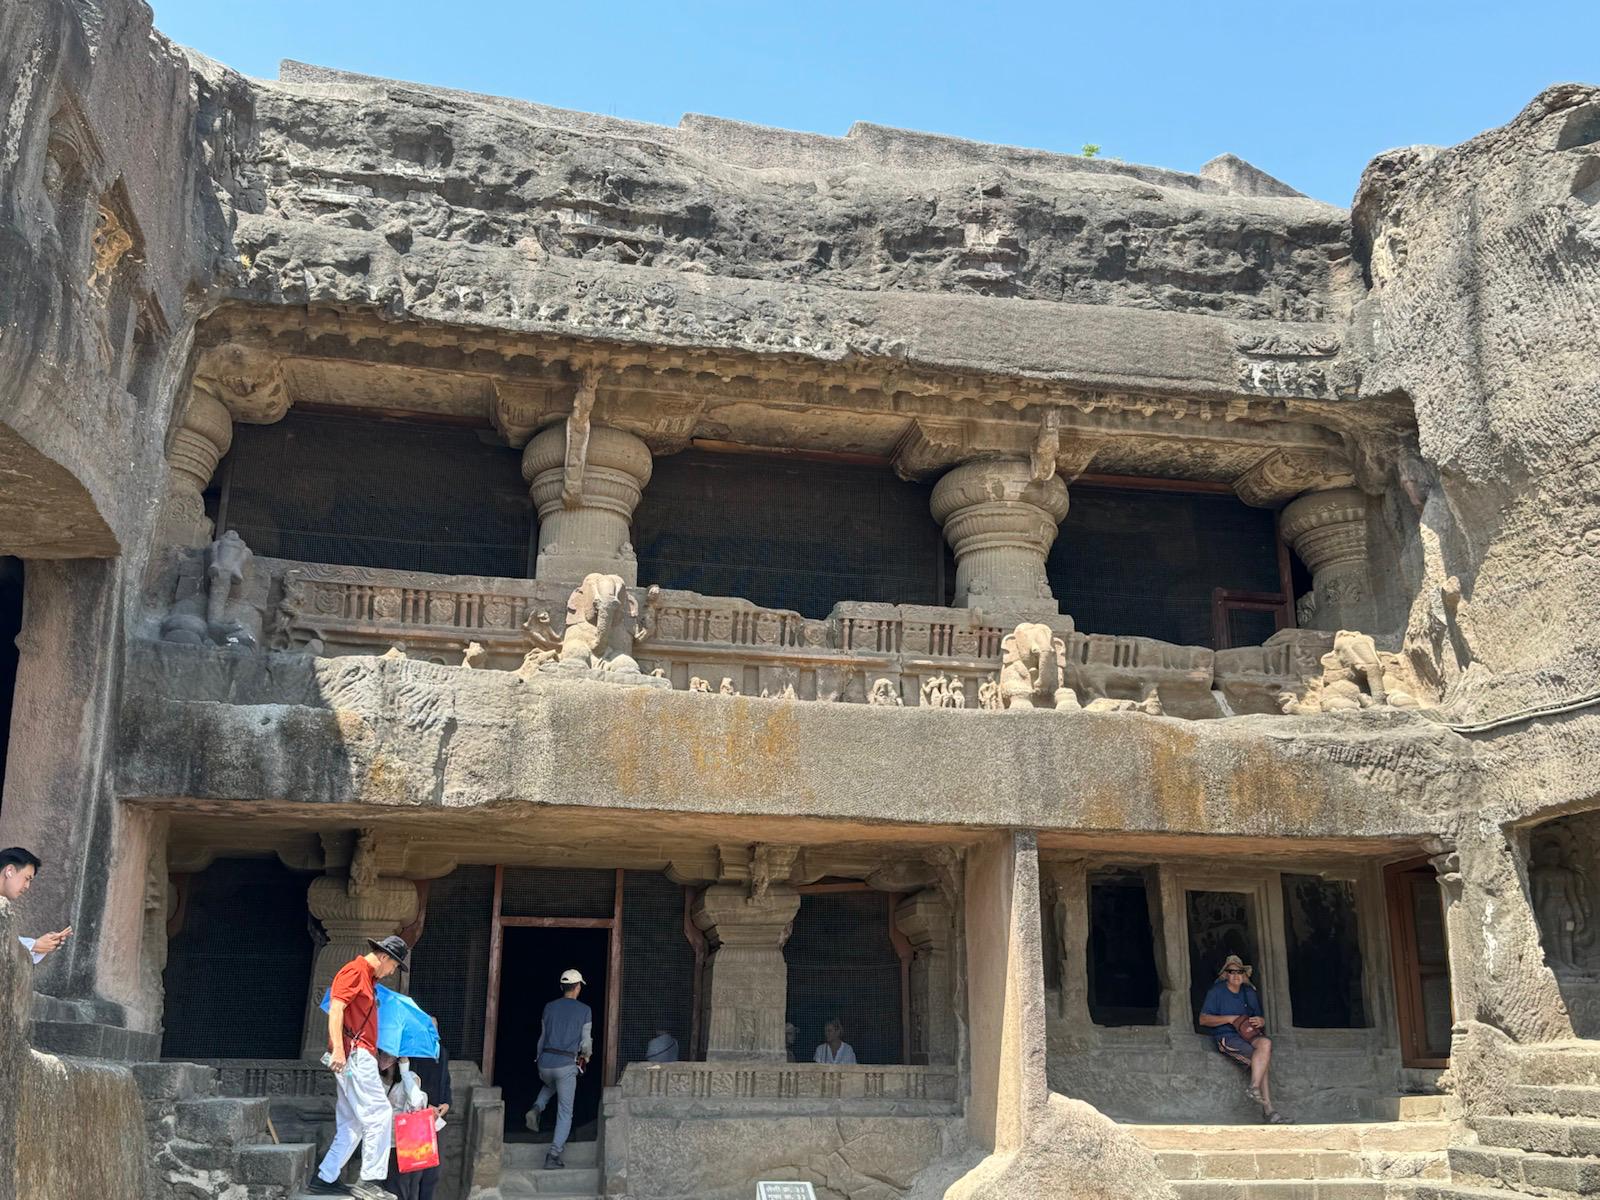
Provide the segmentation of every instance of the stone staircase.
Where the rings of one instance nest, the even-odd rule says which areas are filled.
[[[217,1073],[214,1068],[183,1062],[135,1063],[132,1068],[145,1102],[146,1124],[151,1156],[149,1179],[151,1200],[188,1200],[196,1195],[237,1197],[241,1200],[285,1200],[298,1194],[312,1167],[315,1147],[307,1143],[274,1144],[268,1129],[269,1101],[264,1098],[236,1098],[217,1095]]]
[[[1127,1125],[1123,1127],[1154,1153],[1181,1200],[1374,1200],[1410,1196],[1417,1182],[1448,1178],[1447,1156],[1451,1127],[1443,1096],[1401,1097],[1398,1120],[1366,1123],[1285,1125]]]
[[[1477,1143],[1452,1146],[1449,1152],[1449,1183],[1417,1188],[1414,1200],[1513,1200],[1517,1197],[1562,1198],[1600,1196],[1600,1041],[1574,1041],[1543,1046],[1520,1054],[1515,1083],[1509,1088],[1510,1115],[1472,1118],[1470,1125]]]
[[[543,1170],[543,1161],[549,1147],[549,1142],[506,1142],[503,1151],[500,1193],[503,1200],[530,1200],[541,1197],[558,1197],[562,1200],[601,1200],[602,1188],[597,1158],[598,1142],[568,1142],[563,1158],[567,1165],[565,1170],[549,1171]]]

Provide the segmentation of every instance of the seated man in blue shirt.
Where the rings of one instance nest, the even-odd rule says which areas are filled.
[[[1251,1072],[1245,1093],[1251,1100],[1261,1104],[1265,1121],[1275,1124],[1293,1123],[1272,1106],[1268,1074],[1272,1048],[1271,1040],[1262,1034],[1264,1021],[1258,992],[1247,982],[1253,970],[1236,955],[1228,955],[1217,980],[1211,987],[1201,1008],[1199,1023],[1213,1037],[1218,1051]]]

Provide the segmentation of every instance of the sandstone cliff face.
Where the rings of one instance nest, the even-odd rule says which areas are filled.
[[[1600,89],[1570,85],[1548,89],[1509,124],[1452,149],[1412,148],[1381,156],[1366,171],[1355,205],[1356,235],[1370,290],[1354,317],[1355,334],[1371,341],[1362,390],[1367,397],[1402,394],[1415,406],[1421,461],[1400,465],[1406,500],[1395,505],[1396,519],[1417,530],[1405,568],[1415,587],[1409,634],[1434,659],[1452,698],[1475,717],[1489,717],[1537,704],[1570,700],[1600,686],[1600,637],[1593,619],[1600,597],[1600,330]]]

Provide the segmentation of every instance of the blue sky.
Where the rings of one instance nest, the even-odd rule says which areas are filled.
[[[1097,142],[1107,156],[1190,171],[1220,152],[1236,153],[1312,196],[1348,205],[1366,161],[1386,148],[1415,143],[1452,144],[1512,118],[1543,86],[1562,81],[1600,82],[1600,0],[1301,3],[971,3],[810,0],[800,3],[610,0],[602,4],[537,0],[153,0],[158,27],[171,37],[249,74],[273,78],[282,58],[672,125],[687,111],[841,136],[857,120],[1066,152]]]

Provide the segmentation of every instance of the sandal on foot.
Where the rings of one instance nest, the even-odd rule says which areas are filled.
[[[1261,1091],[1256,1086],[1247,1085],[1245,1089],[1245,1093],[1248,1099],[1254,1103],[1259,1104],[1263,1103],[1263,1097]]]
[[[1295,1123],[1293,1118],[1286,1115],[1276,1110],[1272,1110],[1263,1115],[1266,1123],[1277,1125],[1283,1125]]]

